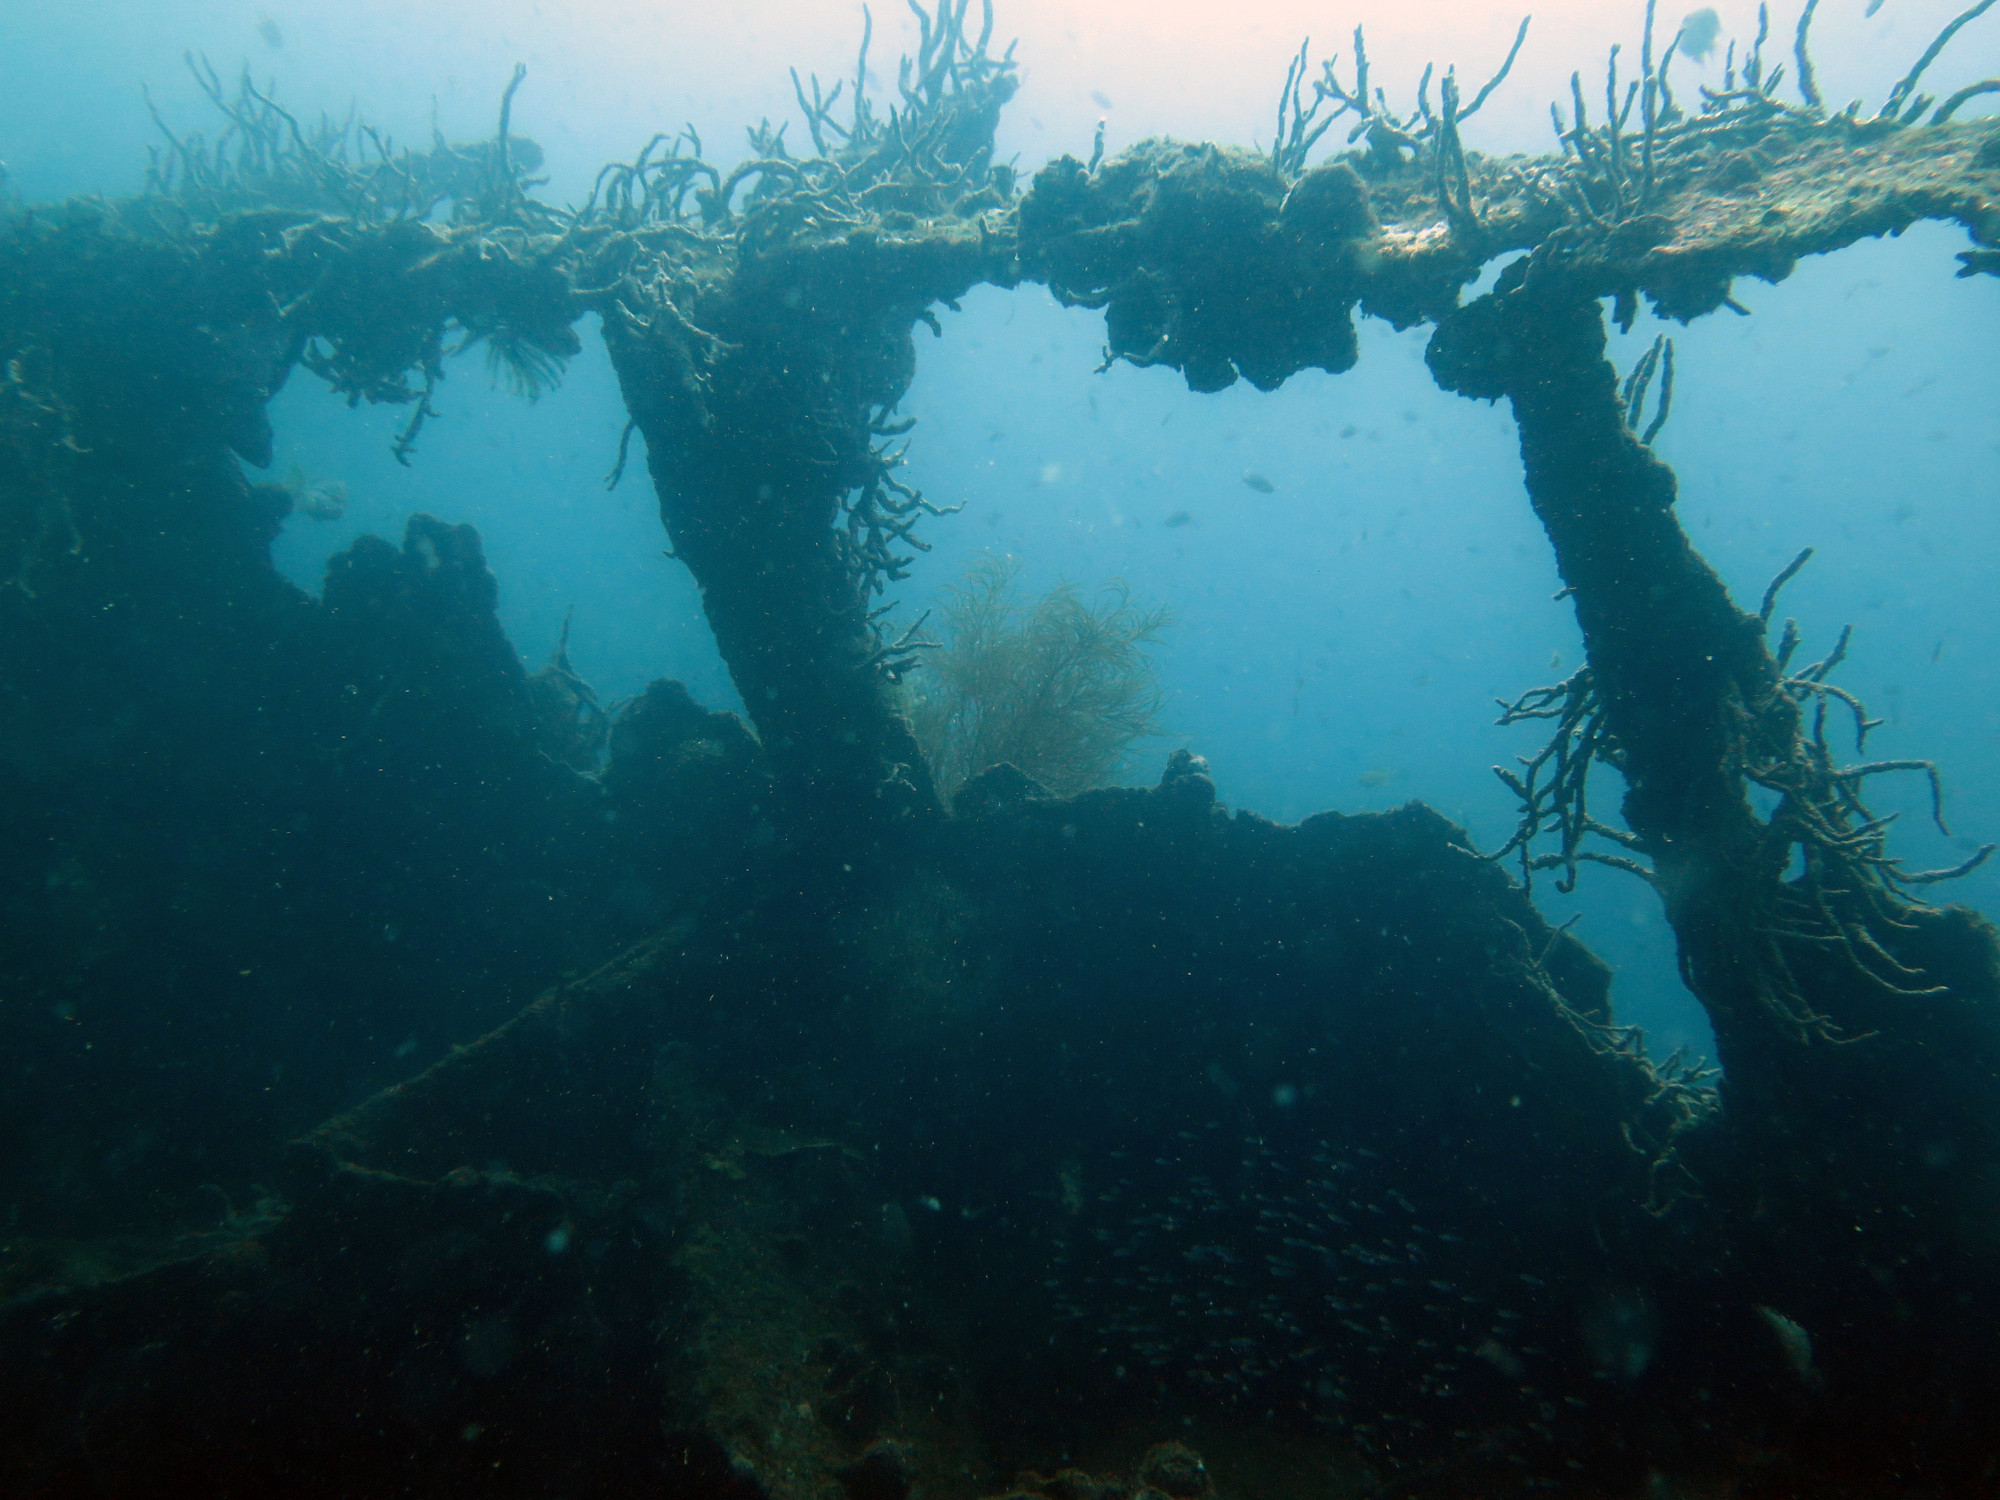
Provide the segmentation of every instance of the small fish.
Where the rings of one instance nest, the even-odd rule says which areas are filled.
[[[290,497],[294,508],[314,520],[327,521],[340,519],[344,515],[348,501],[348,491],[345,482],[332,479],[316,479],[308,476],[301,465],[294,463],[279,485]]]
[[[1510,1379],[1518,1380],[1524,1372],[1524,1366],[1511,1350],[1494,1339],[1488,1338],[1480,1343],[1473,1351],[1476,1356],[1484,1360]]]
[[[1275,487],[1271,480],[1262,474],[1254,471],[1248,471],[1243,476],[1243,483],[1254,491],[1263,494],[1270,494],[1274,492]]]
[[[1192,515],[1186,510],[1176,510],[1164,520],[1163,525],[1170,529],[1186,525],[1192,521]]]
[[[1376,769],[1362,772],[1357,778],[1360,784],[1367,788],[1379,788],[1396,779],[1400,772],[1393,769]]]
[[[284,42],[283,32],[269,14],[259,16],[255,26],[256,31],[266,46],[273,50],[282,49]]]
[[[1100,109],[1109,110],[1113,108],[1112,101],[1101,90],[1090,90],[1088,97]]]
[[[1705,7],[1688,14],[1682,22],[1679,50],[1693,61],[1700,62],[1706,59],[1713,51],[1721,31],[1721,19],[1713,7]]]
[[[1814,1366],[1812,1341],[1808,1332],[1791,1318],[1769,1306],[1759,1305],[1755,1308],[1775,1335],[1785,1362],[1804,1385],[1816,1389],[1824,1382]]]
[[[1870,0],[1864,12],[1864,18],[1871,18],[1878,12],[1885,0]]]

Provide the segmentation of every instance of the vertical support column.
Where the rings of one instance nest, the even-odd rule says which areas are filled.
[[[1509,400],[1519,427],[1527,489],[1573,599],[1615,763],[1627,782],[1624,819],[1651,866],[1676,937],[1683,976],[1712,1019],[1724,1065],[1721,1151],[1700,1170],[1725,1207],[1743,1279],[1734,1294],[1776,1307],[1815,1341],[1788,1354],[1816,1391],[1814,1444],[1853,1462],[1889,1465],[1897,1452],[1923,1450],[1946,1471],[1978,1461],[1988,1420],[1960,1411],[1967,1389],[1992,1390],[1992,1350],[2000,1339],[2000,1215],[2000,940],[1975,912],[1911,903],[1878,871],[1879,831],[1802,728],[1797,695],[1763,642],[1764,620],[1740,610],[1678,524],[1673,474],[1627,428],[1598,305],[1521,261],[1485,296],[1441,323],[1427,355],[1439,385],[1466,396]],[[1772,783],[1774,766],[1792,777],[1772,818],[1760,817],[1746,795],[1752,772]]]
[[[790,832],[833,839],[851,852],[940,812],[928,768],[880,668],[880,640],[869,619],[867,591],[838,529],[846,496],[875,477],[869,413],[899,398],[914,360],[907,330],[856,314],[850,338],[819,337],[819,320],[794,311],[790,330],[742,316],[725,325],[735,342],[696,328],[662,293],[641,311],[620,302],[604,316],[605,337],[632,421],[646,441],[648,464],[675,554],[692,570],[723,657],[776,772]]]

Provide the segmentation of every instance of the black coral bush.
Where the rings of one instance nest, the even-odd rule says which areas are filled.
[[[1024,599],[1014,585],[1018,566],[1009,558],[975,563],[961,583],[943,590],[942,608],[949,637],[908,684],[908,712],[941,792],[948,798],[976,773],[996,763],[1010,763],[1058,795],[1070,795],[1110,780],[1137,739],[1157,733],[1162,697],[1156,668],[1146,653],[1172,619],[1170,610],[1138,606],[1121,580],[1105,585],[1101,602],[1092,603],[1066,582],[1035,599]]]

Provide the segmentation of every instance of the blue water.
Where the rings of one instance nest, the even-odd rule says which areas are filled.
[[[1160,651],[1168,734],[1143,750],[1132,774],[1147,779],[1179,744],[1208,757],[1225,800],[1280,819],[1429,801],[1494,848],[1512,825],[1510,798],[1488,769],[1534,747],[1532,731],[1493,728],[1494,703],[1580,665],[1577,635],[1525,496],[1507,412],[1438,393],[1421,363],[1425,333],[1363,324],[1361,365],[1347,376],[1301,375],[1279,392],[1191,396],[1170,371],[1117,368],[1099,375],[1102,321],[1030,288],[974,293],[936,341],[921,327],[908,476],[936,501],[967,506],[922,533],[935,545],[896,594],[911,616],[981,552],[1018,556],[1026,585],[1120,578],[1179,617]],[[1684,524],[1744,602],[1804,545],[1819,549],[1779,610],[1800,618],[1809,658],[1850,621],[1857,632],[1841,681],[1885,719],[1871,754],[1934,757],[1946,771],[1952,838],[1931,830],[1921,781],[1879,787],[1878,804],[1904,813],[1899,848],[1917,866],[1949,864],[2000,829],[2000,626],[1991,579],[2000,554],[2000,289],[1951,277],[1961,232],[1926,226],[1805,264],[1782,286],[1738,285],[1754,315],[1675,327],[1679,389],[1658,449],[1679,471]],[[554,198],[576,196],[594,164],[692,117],[719,158],[735,155],[741,121],[792,113],[785,62],[849,69],[854,18],[844,7],[744,6],[735,19],[751,42],[727,46],[728,18],[518,5],[428,16],[375,7],[162,4],[12,14],[16,79],[0,106],[0,153],[28,199],[134,188],[151,129],[136,93],[144,81],[177,129],[204,128],[203,103],[174,58],[182,46],[206,47],[226,73],[247,57],[301,110],[359,108],[416,140],[429,132],[429,101],[452,139],[482,135],[513,59],[532,66],[516,126],[548,148]],[[273,406],[278,463],[348,484],[352,504],[337,523],[294,517],[276,550],[283,571],[310,589],[329,554],[365,530],[396,536],[411,510],[477,525],[500,583],[502,622],[531,664],[547,656],[572,610],[571,659],[609,700],[671,674],[712,705],[735,705],[686,572],[669,559],[638,450],[622,486],[604,488],[624,414],[603,352],[590,331],[563,387],[533,406],[491,385],[477,359],[456,364],[411,468],[389,458],[398,409],[347,410],[301,371]],[[1303,15],[1279,6],[1245,16],[1256,53],[1222,48],[1203,91],[1141,76],[1102,23],[1066,37],[1047,6],[1022,6],[1027,84],[1002,133],[1027,170],[1061,149],[1086,150],[1093,118],[1108,115],[1114,151],[1141,124],[1254,138]],[[1655,1050],[1708,1045],[1705,1021],[1678,981],[1653,895],[1620,873],[1588,870],[1574,900],[1541,885],[1547,908],[1615,964],[1619,1018],[1645,1027]],[[1830,92],[1883,88],[1911,55],[1950,9],[1907,3],[1828,35],[1821,57]],[[1570,60],[1533,42],[1508,91],[1545,99]],[[1487,145],[1541,150],[1531,107],[1495,104]],[[1538,19],[1538,40],[1625,28],[1581,3]],[[2000,872],[1981,871],[1949,896],[2000,910]],[[1614,352],[1627,368],[1660,329],[1644,316]],[[1496,8],[1463,23],[1480,42],[1513,22]],[[1199,45],[1169,26],[1137,51]],[[892,57],[901,35],[884,17],[876,60]]]

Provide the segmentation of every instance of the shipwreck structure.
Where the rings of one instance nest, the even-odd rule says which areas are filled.
[[[1863,758],[1867,711],[1773,627],[1781,577],[1753,610],[1731,599],[1678,524],[1672,472],[1649,450],[1672,379],[1669,348],[1623,383],[1605,357],[1604,312],[1692,319],[1731,305],[1731,284],[1926,218],[1965,226],[1964,275],[2000,270],[2000,127],[1917,90],[1962,16],[1877,108],[1828,109],[1813,79],[1808,2],[1792,41],[1792,103],[1763,34],[1723,90],[1681,102],[1648,8],[1637,73],[1556,107],[1557,153],[1482,156],[1463,132],[1514,60],[1468,98],[1449,72],[1398,115],[1367,70],[1292,66],[1270,152],[1159,141],[1044,167],[1024,189],[991,150],[1015,71],[967,0],[940,0],[886,104],[852,80],[794,79],[812,152],[765,128],[727,172],[686,138],[657,137],[570,212],[538,200],[507,100],[493,141],[403,154],[207,80],[226,127],[216,142],[169,137],[138,198],[7,209],[0,223],[0,754],[11,981],[42,1002],[1,1012],[21,1249],[5,1267],[0,1473],[14,1494],[213,1492],[978,1496],[1233,1492],[1578,1493],[1987,1494],[2000,1464],[2000,945],[1977,914],[1921,899],[1950,872],[1905,870],[1863,797],[1871,778],[1931,766]],[[1587,667],[1510,708],[1551,735],[1519,776],[1520,831],[1496,860],[1424,808],[1279,826],[1219,809],[1199,758],[1177,753],[1157,786],[1055,798],[1007,766],[975,776],[946,807],[890,690],[922,643],[886,632],[877,602],[936,509],[897,475],[915,327],[976,285],[1031,281],[1105,315],[1108,358],[1172,366],[1196,392],[1356,364],[1355,316],[1433,327],[1428,361],[1443,390],[1511,405],[1528,487],[1585,634]],[[300,368],[347,398],[409,407],[398,456],[415,455],[447,350],[481,344],[529,390],[549,383],[596,312],[674,551],[692,571],[755,732],[662,682],[609,723],[562,658],[530,674],[502,637],[476,536],[426,517],[339,556],[317,601],[279,580],[267,554],[290,497],[245,475],[272,457],[265,403]],[[1604,966],[1534,911],[1528,878],[1607,860],[1656,886],[1723,1055],[1721,1086],[1650,1063],[1610,1016]],[[375,1034],[408,1019],[483,1038],[413,1078],[383,1072]],[[1617,820],[1586,803],[1593,765],[1626,783]]]

